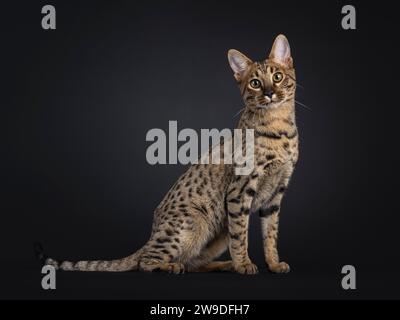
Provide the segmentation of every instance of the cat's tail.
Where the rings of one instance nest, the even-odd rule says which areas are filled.
[[[56,270],[75,271],[104,271],[115,272],[132,271],[138,269],[139,259],[142,249],[140,249],[134,253],[126,257],[120,259],[108,260],[103,260],[81,261],[76,262],[66,261],[60,261],[47,257],[44,252],[42,245],[39,243],[35,243],[34,246],[35,254],[38,260],[44,265],[50,265],[54,266]]]

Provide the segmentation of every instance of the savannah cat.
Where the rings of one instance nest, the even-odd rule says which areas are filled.
[[[245,106],[237,127],[241,129],[254,129],[254,170],[248,175],[234,175],[235,164],[193,164],[175,183],[155,210],[151,235],[149,240],[141,249],[126,257],[114,260],[81,261],[77,262],[59,261],[46,257],[38,246],[37,253],[42,262],[53,266],[57,269],[72,271],[125,271],[134,270],[151,271],[160,270],[172,273],[195,272],[220,270],[237,272],[243,274],[254,274],[258,272],[257,266],[250,260],[248,253],[248,230],[250,213],[258,212],[261,221],[265,259],[270,271],[278,273],[289,273],[289,265],[279,260],[277,245],[278,224],[281,201],[298,158],[298,136],[295,121],[295,91],[296,87],[295,72],[288,42],[284,35],[279,35],[275,40],[268,58],[261,62],[254,62],[238,51],[231,49],[228,53],[228,59],[243,98]],[[228,247],[232,261],[215,261]]]

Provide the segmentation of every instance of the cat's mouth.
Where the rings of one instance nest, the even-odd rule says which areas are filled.
[[[277,107],[281,102],[279,98],[274,94],[272,97],[264,97],[264,99],[257,101],[259,102],[257,106],[258,109],[265,109],[273,107]]]

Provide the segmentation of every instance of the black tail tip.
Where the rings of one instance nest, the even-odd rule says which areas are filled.
[[[37,259],[42,263],[40,264],[44,265],[47,259],[47,257],[44,253],[43,247],[41,243],[39,242],[35,242],[34,245],[34,251],[36,259]]]

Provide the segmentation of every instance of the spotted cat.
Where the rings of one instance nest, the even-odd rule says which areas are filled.
[[[261,220],[265,259],[270,271],[278,273],[289,272],[289,265],[279,259],[277,248],[278,222],[281,202],[298,158],[298,134],[295,122],[295,101],[296,79],[289,44],[284,35],[279,35],[275,40],[268,58],[261,62],[254,62],[238,51],[233,49],[228,51],[228,59],[243,98],[245,106],[237,126],[238,129],[254,129],[254,168],[249,175],[235,175],[236,164],[193,164],[175,183],[155,210],[151,236],[145,245],[134,253],[124,258],[107,261],[57,261],[44,255],[40,246],[37,250],[38,255],[44,263],[52,265],[59,269],[70,271],[126,271],[133,270],[152,271],[159,270],[174,273],[210,271],[218,270],[233,271],[243,274],[254,274],[258,272],[257,266],[250,260],[248,253],[248,230],[250,214],[258,213]],[[230,261],[214,261],[229,248],[231,257]]]

